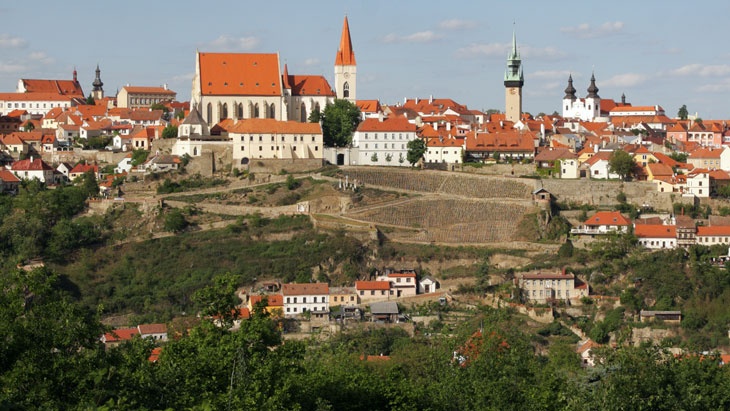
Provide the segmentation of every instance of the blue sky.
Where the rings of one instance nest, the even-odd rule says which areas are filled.
[[[292,74],[322,74],[333,84],[333,66],[344,15],[348,15],[358,67],[358,99],[379,99],[384,105],[402,102],[404,98],[451,98],[474,109],[504,109],[503,76],[514,23],[525,74],[523,110],[534,113],[559,111],[568,75],[572,73],[579,98],[585,96],[592,70],[596,76],[600,97],[618,100],[623,92],[632,105],[662,105],[669,116],[675,116],[682,103],[705,119],[730,119],[730,44],[723,19],[730,15],[730,2],[702,0],[686,3],[637,1],[588,2],[584,1],[441,2],[433,1],[249,1],[171,2],[130,0],[111,2],[92,0],[47,1],[5,0],[0,5],[0,91],[14,91],[19,78],[69,79],[75,66],[85,94],[90,92],[96,64],[100,65],[105,92],[112,95],[123,85],[152,86],[168,84],[182,100],[189,100],[196,51],[278,52]]]

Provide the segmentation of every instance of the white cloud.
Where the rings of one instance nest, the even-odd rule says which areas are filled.
[[[730,74],[730,65],[712,65],[690,64],[691,65],[686,65],[674,70],[670,71],[670,74],[677,76],[695,76],[700,77],[723,76]]]
[[[648,80],[648,75],[637,73],[626,73],[617,75],[611,77],[606,80],[601,80],[599,84],[603,86],[616,87],[632,87],[640,84]]]
[[[0,34],[0,48],[25,48],[28,44],[26,40],[18,37],[13,37],[8,34]]]
[[[566,70],[555,70],[553,71],[538,71],[530,73],[530,77],[537,79],[565,79],[565,84],[567,84],[567,80],[569,75],[571,75],[571,72]]]
[[[385,43],[428,43],[436,41],[442,38],[442,36],[432,31],[423,31],[421,32],[417,32],[409,35],[401,36],[391,33],[383,37],[382,40]]]
[[[252,50],[260,43],[260,39],[256,37],[234,37],[227,35],[221,35],[221,36],[209,43],[208,46],[214,49],[227,51],[242,50]]]
[[[304,61],[304,65],[307,66],[315,66],[319,64],[320,62],[320,60],[316,58],[309,58]]]
[[[614,22],[606,22],[597,27],[593,27],[586,23],[579,24],[578,26],[560,28],[560,32],[577,37],[577,38],[586,39],[601,37],[617,34],[623,31],[624,23],[619,21]]]
[[[730,91],[730,78],[726,78],[719,81],[708,84],[702,85],[697,88],[697,92],[708,93],[724,93]]]
[[[48,65],[53,63],[56,61],[51,57],[50,57],[44,52],[33,52],[28,55],[28,59],[35,62]]]
[[[0,73],[19,73],[27,71],[28,69],[27,67],[21,64],[13,63],[0,63]]]
[[[438,27],[442,29],[449,30],[458,30],[471,29],[476,27],[478,25],[473,21],[464,20],[456,19],[448,19],[450,20],[445,20],[439,23]]]

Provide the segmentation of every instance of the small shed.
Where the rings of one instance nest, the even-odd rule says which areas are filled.
[[[682,315],[680,311],[656,311],[640,310],[640,322],[648,322],[656,320],[661,320],[668,323],[680,323]]]
[[[381,302],[377,302],[370,304],[371,321],[376,322],[385,322],[392,323],[397,322],[398,318],[399,310],[396,302],[392,301],[385,301]]]

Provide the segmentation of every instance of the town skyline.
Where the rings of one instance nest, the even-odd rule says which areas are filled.
[[[636,106],[659,105],[673,118],[681,105],[705,119],[730,118],[730,108],[722,95],[730,88],[730,65],[723,62],[729,51],[711,40],[722,36],[721,29],[668,8],[658,9],[651,4],[618,2],[608,5],[585,5],[570,1],[557,8],[546,5],[507,5],[495,13],[487,5],[477,4],[441,11],[435,2],[419,3],[419,8],[377,1],[364,4],[341,4],[329,1],[301,10],[282,10],[272,5],[257,5],[254,11],[239,3],[208,14],[192,13],[188,2],[181,2],[173,8],[134,1],[111,7],[83,0],[76,7],[44,1],[38,3],[45,11],[33,17],[36,24],[27,26],[28,5],[13,1],[0,8],[8,23],[0,32],[0,91],[12,92],[20,78],[70,79],[75,68],[84,93],[89,95],[97,63],[100,69],[106,95],[114,95],[123,85],[158,86],[165,84],[178,93],[178,101],[189,101],[196,51],[215,52],[279,53],[281,65],[287,64],[291,72],[323,75],[334,86],[333,65],[343,18],[347,14],[358,64],[358,99],[379,99],[383,105],[402,103],[404,98],[449,98],[478,110],[497,109],[504,112],[504,71],[514,29],[525,75],[523,110],[532,114],[560,112],[568,75],[572,75],[578,97],[585,97],[591,74],[595,74],[601,98],[619,100],[624,93],[628,102]],[[87,30],[62,36],[52,34],[59,21],[83,20]],[[717,15],[730,9],[730,5],[702,0],[693,7]],[[121,28],[96,36],[96,24],[113,19]]]

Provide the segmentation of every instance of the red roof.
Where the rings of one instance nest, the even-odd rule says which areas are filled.
[[[634,228],[634,233],[637,237],[642,238],[676,238],[676,226],[672,225],[643,224],[642,224],[636,224]]]
[[[0,168],[0,180],[7,183],[14,182],[18,182],[20,181],[17,176],[16,177],[13,173],[6,169],[2,168],[1,170]]]
[[[382,111],[380,104],[378,100],[356,100],[356,104],[362,113],[376,113]]]
[[[54,80],[32,79],[20,79],[27,93],[24,94],[35,93],[52,93],[80,97],[84,98],[84,94],[78,81],[72,80]]]
[[[530,132],[510,131],[504,131],[502,132],[490,133],[478,132],[469,134],[466,138],[466,147],[467,151],[510,152],[520,151],[525,152],[535,152],[535,138],[534,134]]]
[[[155,324],[142,324],[138,325],[138,329],[141,334],[160,334],[167,333],[167,328],[166,324],[162,323]]]
[[[239,133],[243,134],[250,133],[292,134],[322,134],[322,130],[319,123],[303,123],[292,121],[279,121],[275,119],[248,119],[224,122],[219,123],[220,126],[230,133]]]
[[[164,94],[172,96],[177,94],[171,90],[162,87],[156,87],[134,86],[126,86],[121,89],[127,90],[126,91],[131,94]]]
[[[356,281],[355,286],[356,290],[390,290],[390,281]]]
[[[12,164],[12,171],[28,171],[53,170],[53,168],[51,167],[40,158],[36,158],[32,159],[28,159],[22,160],[17,161]]]
[[[119,342],[124,341],[131,340],[134,336],[139,335],[139,330],[135,327],[130,328],[124,328],[114,329],[112,332],[104,334],[104,339],[106,343],[113,342]]]
[[[71,169],[69,173],[73,174],[78,173],[84,173],[89,172],[98,173],[98,166],[96,165],[82,164],[81,163],[76,165]]]
[[[336,66],[349,65],[353,66],[356,65],[355,55],[352,46],[351,38],[350,36],[349,25],[347,17],[345,15],[342,32],[340,44],[337,53],[335,63]]]
[[[282,285],[282,295],[325,295],[329,294],[329,288],[328,284],[324,283],[289,283]]]
[[[323,76],[315,75],[288,75],[288,82],[291,86],[293,96],[329,96],[334,97],[335,93],[332,89],[327,81]]]
[[[697,236],[730,236],[730,226],[697,226]]]
[[[591,226],[629,226],[630,222],[617,211],[599,211],[584,222],[584,225]]]
[[[249,298],[250,304],[252,307],[259,303],[266,296],[268,303],[268,307],[283,307],[283,296],[276,294],[272,294],[270,295],[251,295]]]
[[[359,124],[357,131],[362,132],[399,132],[403,131],[408,132],[415,132],[417,128],[416,125],[411,123],[404,117],[393,117],[385,118],[381,121],[377,118],[367,118]]]
[[[200,81],[202,95],[254,95],[263,96],[267,95],[282,96],[282,78],[280,74],[278,54],[252,53],[199,53]]]

